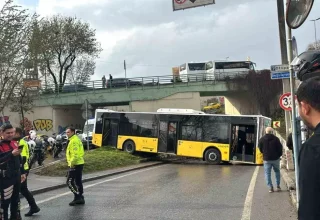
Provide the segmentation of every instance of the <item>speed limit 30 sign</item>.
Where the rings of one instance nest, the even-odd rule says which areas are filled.
[[[279,102],[281,108],[286,111],[290,111],[292,110],[292,106],[291,93],[286,93],[284,94],[280,97]]]

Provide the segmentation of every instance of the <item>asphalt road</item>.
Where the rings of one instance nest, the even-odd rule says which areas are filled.
[[[214,166],[210,165],[180,164],[168,164],[123,174],[85,184],[85,192],[86,206],[69,207],[68,203],[74,198],[66,189],[62,189],[35,196],[41,209],[40,213],[32,219],[63,220],[96,220],[117,219],[122,220],[165,219],[202,220],[200,219],[226,220],[286,220],[297,219],[293,208],[290,203],[288,191],[270,194],[264,182],[263,167],[259,167],[259,170],[253,191],[253,196],[247,195],[253,174],[256,168],[255,166],[235,165]],[[24,210],[21,212],[26,213],[26,203],[23,199],[22,204]]]

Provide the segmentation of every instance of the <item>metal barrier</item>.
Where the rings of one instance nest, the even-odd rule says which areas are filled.
[[[102,80],[90,81],[83,82],[79,83],[66,83],[62,85],[49,84],[45,85],[44,83],[39,91],[40,95],[66,93],[75,93],[79,92],[92,91],[104,89],[117,89],[121,88],[126,89],[131,88],[135,89],[140,88],[144,89],[146,87],[158,87],[172,85],[179,85],[188,86],[193,83],[203,82],[204,83],[214,83],[218,81],[224,81],[231,80],[235,78],[244,78],[248,75],[249,71],[242,72],[238,72],[214,74],[202,73],[204,74],[188,74],[186,79],[180,76],[181,78],[173,75],[157,76],[140,77],[130,78],[115,78],[111,80],[106,80],[105,85]]]
[[[292,151],[288,148],[286,144],[286,140],[276,131],[275,130],[275,134],[279,139],[283,147],[283,154],[281,162],[281,167],[286,167],[286,169],[290,170],[294,170],[294,164],[292,155]]]

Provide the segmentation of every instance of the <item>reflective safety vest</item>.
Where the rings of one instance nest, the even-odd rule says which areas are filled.
[[[68,145],[66,151],[66,157],[68,164],[69,167],[74,167],[72,166],[80,165],[84,164],[84,148],[82,143],[78,136],[74,135],[70,137],[68,141]]]
[[[28,163],[30,155],[29,154],[29,147],[27,142],[23,139],[22,138],[19,142],[19,146],[23,146],[23,148],[21,152],[21,155],[24,160],[25,157],[24,170],[29,170],[29,165]]]

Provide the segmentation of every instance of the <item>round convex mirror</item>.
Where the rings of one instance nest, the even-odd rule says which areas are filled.
[[[287,25],[292,29],[296,29],[300,27],[305,21],[309,14],[312,8],[314,1],[315,0],[288,0],[287,2],[286,19]]]

